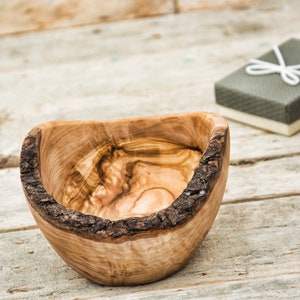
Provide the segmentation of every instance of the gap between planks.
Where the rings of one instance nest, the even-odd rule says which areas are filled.
[[[280,154],[276,155],[278,154],[267,156],[254,158],[252,159],[236,159],[230,160],[230,165],[233,166],[246,166],[253,165],[258,162],[261,162],[273,160],[284,158],[299,156],[300,156],[300,152],[295,152],[297,153]]]
[[[254,196],[250,198],[243,198],[234,200],[230,200],[222,203],[221,205],[235,204],[244,203],[255,202],[259,201],[272,200],[276,200],[281,198],[285,198],[294,197],[300,196],[300,193],[281,193],[281,194],[266,196],[268,195],[262,196]]]
[[[32,230],[38,229],[38,226],[36,225],[32,225],[28,226],[18,227],[7,229],[0,229],[0,234],[4,233],[15,232],[19,231]]]

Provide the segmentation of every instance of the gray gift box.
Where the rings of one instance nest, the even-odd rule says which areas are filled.
[[[285,70],[295,73],[291,75],[295,82],[288,83],[284,81],[280,69],[280,62],[274,49],[259,57],[258,66],[253,68],[258,69],[258,74],[262,68],[269,74],[261,75],[251,75],[246,72],[246,68],[249,67],[249,64],[241,68],[219,81],[215,85],[215,91],[216,101],[220,109],[220,114],[231,119],[271,131],[286,135],[291,135],[300,130],[300,83],[298,82],[300,79],[300,40],[293,38],[280,45],[278,48],[287,67],[292,67]],[[273,65],[267,64],[272,63]]]

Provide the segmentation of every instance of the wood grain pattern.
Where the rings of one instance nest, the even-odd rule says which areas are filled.
[[[140,217],[152,214],[171,205],[174,200],[179,196],[186,187],[199,163],[201,155],[200,150],[189,149],[184,145],[155,138],[139,138],[111,145],[106,137],[106,144],[102,144],[79,160],[71,171],[64,188],[62,203],[65,207],[87,214],[91,214],[105,219],[116,220],[131,217]]]
[[[130,117],[200,110],[217,112],[214,102],[213,83],[243,65],[250,59],[269,50],[271,46],[291,37],[299,38],[300,4],[298,0],[265,0],[256,2],[261,5],[249,9],[193,11],[154,18],[147,18],[65,29],[33,32],[25,34],[0,36],[0,195],[0,299],[81,299],[177,299],[294,299],[300,299],[300,284],[299,261],[300,249],[299,238],[300,186],[299,182],[300,144],[300,134],[288,138],[229,121],[231,136],[231,163],[226,191],[221,207],[213,226],[190,262],[179,272],[163,280],[147,285],[124,287],[106,287],[90,282],[70,268],[54,251],[38,229],[32,229],[35,223],[25,201],[19,177],[18,163],[22,141],[29,130],[37,124],[53,120],[82,119],[86,120],[126,118]]]
[[[53,28],[59,28],[75,26],[127,19],[172,13],[174,12],[173,4],[173,0],[123,0],[121,5],[118,0],[85,0],[81,1],[75,0],[46,1],[36,0],[27,1],[21,0],[2,0],[0,3],[0,34],[4,34],[36,30],[43,30]]]
[[[228,8],[241,9],[245,9],[253,7],[258,5],[258,2],[263,2],[260,0],[213,0],[215,1],[207,0],[177,0],[177,2],[178,10],[184,12],[184,11],[209,9],[221,9]]]
[[[204,0],[123,0],[121,6],[118,0],[99,0],[95,1],[89,0],[69,0],[51,1],[33,0],[29,1],[21,0],[2,0],[0,3],[0,34],[9,34],[35,30],[41,30],[66,27],[100,23],[119,20],[146,17],[157,15],[169,14],[194,10],[233,8],[236,9],[245,9],[260,5],[264,1],[250,0],[213,0],[215,1]]]
[[[182,268],[197,249],[213,223],[221,203],[226,183],[229,161],[229,133],[226,121],[219,116],[209,113],[193,113],[106,122],[55,122],[43,124],[33,129],[24,142],[21,158],[21,177],[25,193],[33,215],[43,233],[60,256],[81,274],[98,283],[113,285],[136,284],[151,282],[165,277]],[[114,221],[73,211],[63,206],[64,189],[69,187],[69,175],[74,179],[73,167],[77,162],[89,174],[103,157],[107,159],[107,153],[99,152],[106,145],[109,149],[112,145],[117,149],[124,149],[119,146],[136,141],[140,143],[141,139],[150,139],[151,147],[145,150],[145,144],[138,145],[149,158],[149,153],[161,156],[161,161],[155,162],[166,171],[165,176],[169,176],[172,182],[174,169],[170,174],[169,166],[165,169],[164,147],[173,154],[174,149],[170,148],[174,143],[182,148],[197,149],[203,153],[191,179],[178,197],[164,209],[159,206],[155,212],[148,210],[148,206],[141,203],[142,217],[134,217],[125,210],[125,218]],[[94,179],[94,173],[80,182],[83,186],[99,183],[99,178]],[[154,137],[159,142],[163,141],[158,150],[157,145],[151,143]],[[189,165],[187,179],[194,169]],[[120,209],[118,218],[123,216]],[[140,153],[133,150],[135,155]]]

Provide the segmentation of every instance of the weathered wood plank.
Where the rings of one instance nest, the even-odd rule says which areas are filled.
[[[226,9],[230,8],[237,9],[248,9],[252,7],[267,10],[282,7],[282,0],[272,1],[238,0],[220,0],[216,1],[202,0],[163,0],[159,1],[151,0],[141,0],[137,1],[131,0],[123,0],[122,5],[116,0],[112,1],[102,0],[93,1],[87,0],[81,1],[75,0],[47,1],[35,0],[30,2],[22,0],[2,0],[0,3],[0,34],[19,33],[19,32],[76,26],[114,21],[118,20],[145,17],[156,15],[169,14],[193,10],[214,9]]]
[[[166,17],[113,23],[58,31],[38,32],[17,36],[0,37],[0,167],[17,166],[21,143],[27,132],[36,124],[55,119],[105,119],[187,111],[210,111],[217,112],[213,88],[214,82],[248,61],[253,56],[269,50],[272,43],[282,42],[282,36],[300,36],[296,29],[296,24],[300,23],[299,12],[295,7],[300,6],[299,1],[293,0],[284,12],[279,9],[272,11],[272,15],[265,11],[238,11],[233,22],[232,15],[225,11],[208,12],[203,15],[199,13],[192,13]],[[241,160],[258,159],[265,155],[269,157],[299,153],[299,137],[287,139],[273,135],[268,135],[263,131],[231,122],[232,146],[232,160],[236,162]],[[244,140],[250,136],[255,138],[251,144]],[[259,23],[258,27],[250,27],[253,22]],[[254,152],[253,147],[258,144],[262,145]],[[245,24],[243,32],[239,31],[241,24]],[[240,152],[240,144],[244,148]],[[226,27],[230,26],[229,32]]]
[[[279,135],[262,132],[260,134],[252,136],[250,131],[248,135],[246,132],[246,128],[241,129],[239,124],[230,121],[229,123],[231,127],[232,136],[231,141],[231,164],[235,165],[250,162],[248,163],[254,162],[258,160],[264,160],[274,158],[279,158],[285,156],[291,156],[300,154],[300,133],[295,134],[293,137],[287,137]],[[244,133],[243,136],[239,134]]]
[[[268,198],[269,199],[290,195],[300,195],[300,156],[296,156],[294,157],[290,157],[264,161],[261,161],[256,163],[239,166],[230,166],[228,180],[223,202],[224,203],[233,201],[255,200]]]
[[[230,166],[229,171],[229,176],[225,193],[224,195],[223,204],[228,203],[235,202],[277,198],[284,196],[300,195],[300,156],[295,157],[289,157],[265,161],[260,161],[249,165],[235,166]],[[10,231],[20,229],[24,227],[31,227],[36,225],[27,207],[23,193],[19,177],[19,168],[12,168],[10,169],[0,169],[0,202],[3,204],[0,212],[0,232]]]
[[[182,12],[186,11],[195,10],[202,9],[200,10],[207,9],[214,9],[218,8],[218,9],[222,8],[222,9],[226,8],[243,9],[248,9],[248,8],[261,5],[262,1],[252,0],[219,0],[215,1],[205,0],[177,0],[177,4],[178,10]]]
[[[32,30],[42,30],[52,28],[58,28],[112,21],[165,14],[174,12],[174,5],[173,0],[162,0],[158,1],[154,0],[123,0],[121,4],[118,0],[99,0],[95,1],[86,0],[82,1],[74,0],[49,1],[35,0],[28,1],[20,0],[2,0],[0,3],[0,34],[5,34],[21,32]]]
[[[223,205],[209,234],[196,254],[187,266],[181,271],[167,279],[159,282],[143,286],[111,288],[93,284],[82,278],[69,268],[53,251],[38,230],[33,230],[5,233],[1,233],[0,246],[1,252],[0,299],[29,299],[33,298],[62,299],[91,299],[91,297],[123,299],[156,299],[167,296],[171,299],[192,299],[202,296],[206,299],[220,299],[222,294],[226,298],[238,297],[243,295],[243,299],[257,298],[262,299],[277,299],[296,298],[300,296],[298,285],[300,278],[300,221],[299,217],[300,203],[299,196],[274,200],[258,201],[244,203]]]
[[[220,9],[246,10],[248,9],[255,8],[253,9],[272,11],[278,9],[279,7],[281,8],[287,4],[286,1],[278,0],[216,0],[212,1],[208,0],[176,0],[176,7],[179,12],[184,12],[194,10]]]
[[[212,286],[207,285],[198,286],[194,286],[186,288],[178,288],[156,291],[148,291],[141,293],[132,293],[119,296],[106,297],[105,299],[118,300],[134,300],[138,299],[149,300],[156,300],[165,299],[169,300],[178,299],[182,300],[189,299],[193,300],[197,299],[212,300],[218,299],[222,300],[226,299],[230,300],[235,299],[267,299],[271,300],[278,299],[295,299],[299,296],[298,287],[300,283],[300,278],[298,274],[290,274],[286,275],[279,275],[278,277],[268,278],[263,278],[247,279],[239,281],[227,282],[214,282]],[[80,297],[79,300],[100,299],[96,297]]]
[[[197,56],[202,56],[202,48],[209,48],[211,55],[208,60],[216,71],[227,66],[226,73],[230,70],[232,64],[238,66],[248,60],[253,55],[257,55],[268,50],[272,44],[281,42],[291,36],[299,34],[293,25],[299,24],[299,14],[300,3],[296,0],[284,1],[284,10],[280,7],[269,12],[258,8],[254,10],[242,10],[234,12],[234,19],[232,12],[226,10],[216,11],[196,12],[166,16],[162,18],[149,18],[137,20],[132,20],[57,30],[50,30],[17,35],[0,36],[0,71],[7,71],[17,68],[28,68],[40,65],[71,62],[75,60],[84,60],[94,58],[106,58],[106,62],[112,61],[117,62],[129,55],[138,54],[164,53],[183,48],[189,48],[188,55],[190,65]]]
[[[0,169],[0,201],[1,205],[0,216],[0,232],[19,230],[23,228],[29,228],[35,226],[35,222],[29,211],[27,204],[25,200],[21,184],[18,168],[14,168],[10,169]]]
[[[101,63],[91,62],[76,63],[69,66],[51,66],[23,71],[0,75],[0,81],[4,91],[0,94],[1,128],[0,135],[1,139],[0,154],[1,167],[17,166],[17,159],[23,139],[28,131],[37,124],[56,119],[103,119],[118,118],[188,111],[209,111],[218,112],[214,99],[212,82],[209,84],[205,82],[193,83],[189,86],[191,80],[184,76],[186,72],[178,73],[177,69],[181,69],[181,62],[176,68],[173,63],[176,59],[176,55],[165,63],[162,58],[152,57],[155,62],[158,58],[161,63],[148,68],[148,73],[144,73],[141,66],[143,58],[133,59],[122,64],[118,67],[113,66],[107,69],[101,67]],[[231,121],[232,147],[232,160],[250,159],[265,156],[277,156],[286,153],[292,154],[299,153],[299,136],[290,138],[264,134],[262,130],[250,129],[246,126],[238,126]],[[198,76],[198,67],[189,67],[185,71]],[[161,70],[165,70],[164,76],[167,82],[161,82],[161,78],[157,75]],[[127,65],[131,66],[131,74],[124,73]],[[253,135],[252,143],[248,142],[249,135]],[[87,68],[85,73],[80,72],[79,68]],[[257,150],[253,152],[254,145],[260,145]],[[181,52],[180,60],[184,61],[184,54]],[[56,76],[60,71],[66,76]],[[9,87],[14,86],[13,94]],[[85,81],[81,80],[84,75]]]

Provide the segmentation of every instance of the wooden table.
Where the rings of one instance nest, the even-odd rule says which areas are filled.
[[[249,59],[268,51],[273,44],[279,44],[291,37],[300,38],[300,2],[296,0],[286,1],[265,1],[254,9],[201,11],[88,26],[4,36],[0,37],[0,157],[0,299],[227,299],[300,299],[300,133],[290,137],[285,137],[234,122],[229,120],[231,132],[231,162],[227,187],[219,213],[211,230],[194,257],[184,269],[167,279],[148,285],[128,287],[105,287],[94,284],[81,277],[65,264],[52,249],[36,226],[25,201],[20,182],[18,163],[20,147],[27,132],[36,124],[56,119],[108,119],[189,111],[207,111],[218,112],[214,95],[214,82],[247,63]]]

